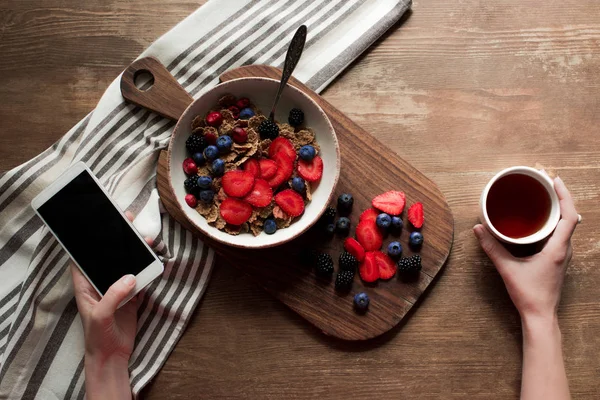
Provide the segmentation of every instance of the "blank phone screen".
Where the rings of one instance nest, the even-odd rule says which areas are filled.
[[[83,171],[37,210],[71,255],[102,294],[106,293],[107,289],[124,275],[129,274],[137,275],[155,260],[152,254],[96,182],[87,171]]]

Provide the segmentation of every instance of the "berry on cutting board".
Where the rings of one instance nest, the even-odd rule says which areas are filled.
[[[383,243],[383,236],[380,230],[374,222],[364,220],[366,221],[359,222],[359,223],[356,229],[356,237],[359,243],[361,244],[365,251],[372,251],[379,250]]]
[[[197,135],[191,135],[186,141],[186,147],[188,151],[192,154],[199,152],[201,152],[205,149],[206,145],[206,141],[205,141],[204,137]]]
[[[362,262],[364,259],[365,255],[365,251],[361,244],[355,239],[353,238],[347,238],[344,243],[344,248],[345,250],[356,258],[358,262]]]
[[[376,223],[376,219],[379,214],[376,209],[370,208],[362,212],[359,218],[359,222],[368,221],[372,223]]]
[[[263,227],[265,233],[270,235],[274,234],[277,230],[277,225],[275,220],[271,218],[265,220]]]
[[[330,255],[326,253],[321,253],[317,256],[316,263],[316,275],[323,277],[329,277],[333,274],[334,270],[334,264],[332,259]]]
[[[360,292],[355,295],[353,300],[354,302],[354,306],[358,311],[363,312],[367,310],[370,302],[369,296],[365,293],[364,292]]]
[[[244,199],[248,203],[256,207],[264,207],[268,206],[271,202],[273,197],[273,192],[267,181],[260,179],[256,179],[253,187],[251,191]]]
[[[188,175],[194,175],[198,172],[198,168],[196,164],[193,160],[192,158],[186,158],[183,162],[183,168],[184,172]]]
[[[221,181],[223,190],[228,196],[241,198],[249,194],[253,189],[255,182],[255,177],[249,172],[241,170],[230,170],[224,174]]]
[[[343,236],[347,236],[349,234],[351,223],[350,219],[346,217],[340,217],[337,222],[336,225],[336,230],[339,234]]]
[[[390,215],[386,213],[382,213],[377,216],[376,221],[377,226],[381,229],[385,231],[387,231],[391,225],[392,219]]]
[[[259,133],[262,139],[270,139],[272,140],[279,136],[279,128],[277,124],[269,119],[265,119],[267,120],[262,121],[258,128]]]
[[[355,272],[358,266],[359,262],[352,254],[346,251],[340,255],[339,260],[339,266],[341,270],[348,270],[354,272]]]
[[[304,212],[304,199],[298,193],[291,189],[287,189],[280,192],[275,195],[275,202],[284,212],[293,217],[296,217],[300,215]]]
[[[400,275],[404,276],[404,277],[417,275],[422,269],[421,258],[419,255],[414,255],[412,256],[403,258],[398,261],[397,266]]]
[[[319,222],[321,223],[319,224],[325,225],[333,223],[335,219],[336,215],[336,209],[333,207],[327,207],[327,208],[320,218]]]
[[[341,292],[347,292],[351,290],[355,274],[354,271],[346,270],[342,270],[337,273],[335,284],[335,289]]]
[[[232,138],[235,143],[241,144],[246,143],[248,139],[248,135],[246,130],[244,128],[240,127],[235,127],[233,130]]]
[[[420,232],[415,231],[410,234],[409,239],[409,244],[413,249],[417,249],[421,247],[423,243],[423,238],[424,240],[422,233]]]
[[[233,144],[231,137],[227,135],[223,135],[218,138],[216,142],[217,149],[218,149],[220,153],[227,153],[231,151],[231,148]]]
[[[338,210],[348,213],[351,211],[354,201],[354,199],[352,195],[348,193],[343,193],[345,194],[341,194],[338,198]]]
[[[316,151],[314,147],[310,145],[304,145],[299,149],[298,154],[301,159],[307,161],[311,161],[316,155]]]
[[[315,156],[311,161],[299,160],[298,163],[298,174],[308,182],[315,182],[320,180],[322,176],[323,172],[323,162],[321,157]]]
[[[304,121],[304,115],[303,111],[297,108],[294,108],[289,111],[288,121],[291,126],[296,127],[301,126]]]
[[[198,167],[205,164],[206,160],[202,152],[197,152],[192,155],[193,162],[194,161]]]
[[[187,194],[185,197],[185,201],[189,207],[194,208],[197,206],[197,201],[196,197],[192,194]]]
[[[415,228],[422,228],[424,221],[424,217],[423,206],[421,202],[418,202],[410,206],[407,213],[407,218]]]
[[[372,201],[372,206],[377,209],[383,212],[387,213],[391,215],[400,215],[405,207],[405,194],[400,191],[389,191],[375,197]]]
[[[238,226],[246,222],[250,217],[252,213],[252,206],[244,201],[235,198],[229,197],[224,199],[220,206],[220,214],[223,219],[229,224]]]
[[[213,181],[211,177],[209,176],[199,176],[197,179],[197,184],[199,188],[204,189],[210,189],[212,186]]]
[[[396,273],[397,267],[393,260],[387,255],[380,251],[373,252],[376,264],[379,270],[379,278],[386,280],[392,278]]]
[[[214,161],[219,155],[219,151],[216,145],[211,145],[205,148],[203,155],[204,154],[205,159],[209,161]]]
[[[379,278],[379,268],[377,265],[375,257],[374,252],[367,252],[363,261],[359,266],[359,274],[362,280],[369,283],[377,281]]]
[[[393,216],[391,225],[393,230],[400,231],[403,227],[403,222],[401,218],[396,216]]]
[[[292,180],[292,188],[296,191],[301,194],[304,194],[306,188],[304,179],[303,179],[299,177],[294,177]]]
[[[195,176],[192,176],[187,178],[184,182],[184,186],[187,192],[194,194],[198,192],[199,186],[198,188],[197,180]]]
[[[250,108],[246,107],[247,108],[242,108],[239,113],[239,119],[246,120],[247,120],[255,116],[255,112]]]
[[[221,159],[217,159],[212,162],[211,169],[213,176],[218,177],[219,177],[223,176],[225,169],[225,162]]]
[[[325,228],[326,235],[332,237],[335,233],[336,229],[336,225],[333,223],[329,223]]]
[[[389,243],[387,248],[387,252],[390,257],[395,259],[399,258],[402,254],[403,249],[401,245],[398,241],[394,241]]]
[[[209,189],[208,190],[204,190],[200,191],[199,196],[200,200],[205,203],[210,203],[213,201],[214,197],[215,194],[213,190]]]
[[[216,112],[210,112],[206,117],[206,121],[207,125],[217,128],[218,127],[222,124],[223,120],[223,118],[220,112],[214,111]]]

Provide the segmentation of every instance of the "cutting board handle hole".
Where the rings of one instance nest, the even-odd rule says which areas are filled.
[[[141,69],[134,73],[134,83],[137,89],[141,91],[146,91],[150,89],[154,84],[154,75],[149,71],[145,69]]]

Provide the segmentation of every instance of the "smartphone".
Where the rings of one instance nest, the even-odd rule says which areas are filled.
[[[73,165],[32,200],[31,205],[99,294],[103,296],[110,286],[126,274],[136,275],[136,286],[122,304],[124,304],[163,272],[163,265],[145,241],[117,205],[111,198],[91,171],[82,161]]]

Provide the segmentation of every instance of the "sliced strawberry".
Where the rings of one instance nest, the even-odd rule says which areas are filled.
[[[249,204],[241,200],[229,197],[222,202],[220,206],[220,214],[223,219],[228,223],[232,225],[240,225],[246,222],[250,217],[252,213],[252,206]]]
[[[376,224],[369,221],[363,221],[358,224],[356,231],[356,237],[358,241],[363,247],[365,251],[370,251],[379,250],[383,243],[383,236],[380,229],[378,228]]]
[[[290,140],[286,138],[282,137],[277,137],[271,142],[269,149],[269,156],[272,160],[276,154],[282,151],[290,158],[295,161],[296,157],[296,152],[294,146]]]
[[[418,202],[410,206],[407,213],[407,218],[415,228],[422,228],[424,221],[424,214],[422,202]]]
[[[272,200],[273,194],[272,190],[267,181],[260,179],[256,179],[254,186],[252,190],[244,199],[248,203],[256,207],[265,207],[269,205]]]
[[[295,191],[291,189],[287,189],[282,191],[275,195],[275,201],[280,208],[290,216],[295,217],[301,215],[304,211],[304,201],[301,195]]]
[[[253,174],[253,176],[258,177],[260,176],[260,170],[259,161],[254,158],[250,158],[242,165],[242,169]]]
[[[361,244],[356,240],[353,238],[347,238],[344,243],[344,247],[346,251],[353,255],[359,262],[363,261],[365,256],[365,251]]]
[[[268,159],[261,159],[260,161],[259,159],[260,173],[260,178],[265,179],[269,179],[273,177],[276,173],[278,169],[277,163],[275,161]]]
[[[378,211],[372,208],[370,208],[362,212],[362,213],[359,218],[359,222],[366,221],[370,221],[374,224],[378,215]]]
[[[389,256],[385,254],[380,251],[373,252],[377,266],[379,271],[379,275],[380,279],[386,280],[392,278],[396,274],[397,268],[393,260]]]
[[[323,172],[323,162],[321,157],[315,156],[311,161],[299,160],[298,165],[298,174],[305,180],[310,182],[314,182],[320,180],[322,176]]]
[[[267,180],[269,184],[272,188],[276,188],[280,186],[284,182],[288,181],[292,174],[294,169],[294,161],[287,156],[285,152],[281,152],[274,155],[274,160],[278,167],[276,174],[271,178]]]
[[[215,145],[217,140],[217,136],[215,133],[211,132],[208,132],[204,134],[204,138],[205,140],[208,145]]]
[[[391,215],[400,215],[404,209],[405,205],[405,194],[400,191],[389,191],[380,195],[379,195],[372,200],[372,204],[375,208]]]
[[[225,192],[228,196],[237,197],[243,197],[250,193],[254,186],[255,181],[255,177],[249,172],[241,170],[232,170],[225,173],[222,178],[222,187]]]
[[[379,278],[379,270],[375,256],[373,252],[367,252],[363,261],[359,266],[359,273],[362,280],[366,282],[376,282]]]

